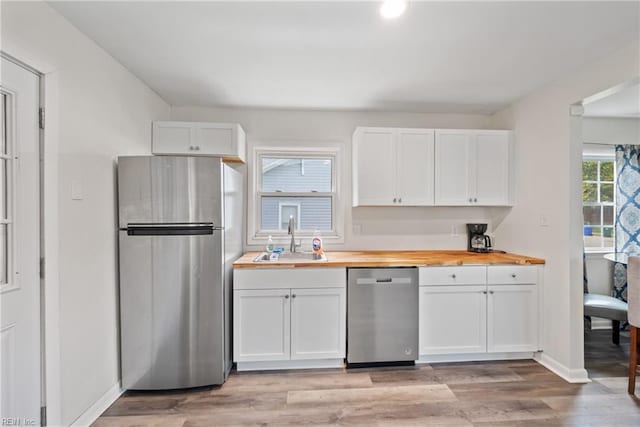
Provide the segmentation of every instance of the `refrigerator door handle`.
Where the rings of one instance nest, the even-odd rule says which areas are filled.
[[[221,230],[210,225],[198,225],[196,226],[140,226],[130,227],[126,229],[127,235],[132,236],[164,236],[179,235],[183,236],[190,235],[212,235],[214,231]]]

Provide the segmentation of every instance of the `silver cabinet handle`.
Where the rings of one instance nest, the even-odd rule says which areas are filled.
[[[469,198],[469,202],[472,203],[473,201],[473,199],[471,198]]]
[[[399,198],[398,201],[398,203],[402,203],[402,198]]]
[[[478,201],[477,198],[474,198],[474,202],[477,202]]]
[[[289,295],[285,295],[284,298],[287,299],[289,298]]]
[[[452,273],[451,278],[455,279],[457,277],[455,276],[457,275],[453,274]]]
[[[516,278],[518,276],[514,273],[512,273],[511,276],[512,278]]]
[[[291,296],[292,298],[296,298],[296,294],[292,294]]]
[[[397,199],[395,197],[393,200],[393,203],[396,203]]]
[[[488,292],[491,294],[494,294],[494,291],[492,290]]]
[[[482,293],[486,295],[487,293],[487,291],[482,291]]]
[[[190,145],[189,150],[194,150],[194,148],[195,147],[191,146]]]
[[[201,147],[197,146],[194,148],[199,151],[201,149],[199,148]]]

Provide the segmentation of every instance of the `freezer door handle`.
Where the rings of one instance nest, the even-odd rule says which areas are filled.
[[[126,229],[128,236],[166,236],[179,235],[183,236],[188,235],[212,235],[214,231],[221,230],[219,227],[207,226],[173,226],[169,227],[165,226],[161,227],[151,226],[140,226],[136,227],[131,227]]]

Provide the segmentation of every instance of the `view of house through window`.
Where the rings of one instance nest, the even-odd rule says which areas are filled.
[[[590,249],[602,249],[613,250],[615,243],[614,237],[615,211],[615,187],[614,183],[615,171],[614,158],[594,158],[584,157],[583,162],[583,179],[582,190],[584,225],[583,231],[585,248]]]
[[[333,211],[335,202],[334,163],[334,158],[330,156],[313,156],[301,154],[287,153],[282,155],[264,154],[260,155],[258,161],[260,184],[258,205],[260,212],[260,231],[276,234],[280,232],[287,233],[290,216],[294,218],[297,231],[330,231],[334,230]]]

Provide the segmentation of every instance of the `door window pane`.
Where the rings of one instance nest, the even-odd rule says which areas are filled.
[[[8,273],[7,275],[8,267],[8,224],[0,224],[0,284],[8,284]]]
[[[601,184],[600,195],[601,199],[599,200],[602,202],[613,202],[614,200],[614,185],[612,184]]]
[[[8,219],[8,187],[7,178],[8,160],[1,159],[0,162],[0,219]]]
[[[600,163],[600,180],[603,181],[608,181],[613,182],[614,180],[614,162],[612,161],[603,161],[601,162]]]
[[[600,206],[583,206],[584,224],[587,225],[601,225],[601,210]]]
[[[583,181],[595,181],[597,180],[598,166],[598,162],[596,161],[584,161],[583,164]]]
[[[332,158],[288,158],[262,157],[261,169],[262,187],[262,192],[332,192]]]
[[[597,202],[598,200],[597,187],[597,183],[583,183],[583,202]]]

